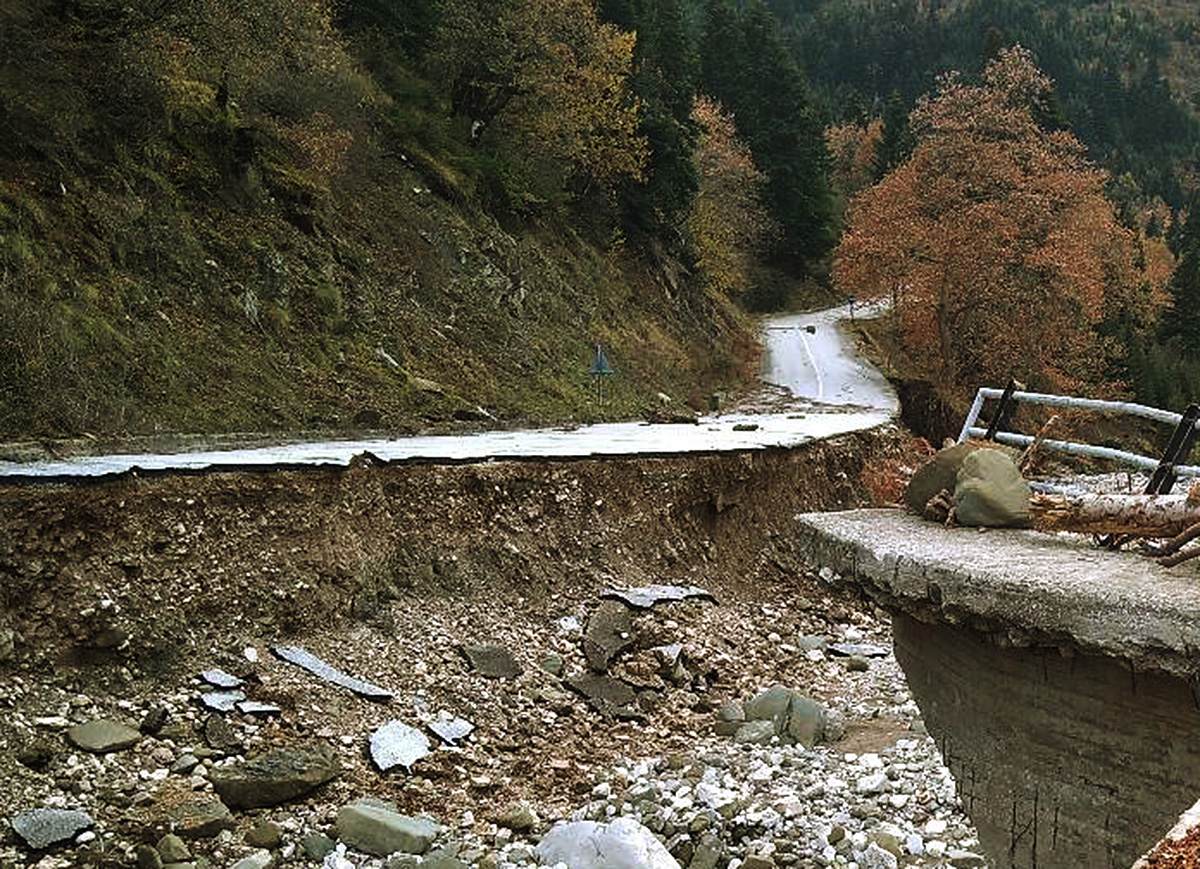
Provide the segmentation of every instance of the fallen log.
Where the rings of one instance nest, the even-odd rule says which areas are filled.
[[[1043,531],[1068,531],[1099,535],[1112,534],[1154,538],[1174,538],[1200,522],[1200,488],[1194,485],[1187,494],[1159,495],[1086,494],[1082,495],[1036,494],[1030,500],[1030,512],[1034,528]]]

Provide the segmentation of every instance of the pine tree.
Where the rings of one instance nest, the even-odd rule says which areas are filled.
[[[880,180],[907,159],[915,143],[910,129],[908,108],[899,93],[894,91],[887,104],[883,116],[883,126],[882,137],[876,153],[874,172],[876,180]]]
[[[705,10],[702,74],[704,90],[732,111],[739,131],[750,146],[755,162],[769,177],[766,196],[772,215],[783,231],[776,252],[800,267],[825,255],[833,247],[832,198],[827,181],[828,156],[823,133],[824,124],[809,95],[806,78],[784,42],[777,20],[760,0],[752,0],[740,13],[724,0],[709,0]]]
[[[697,190],[698,182],[692,155],[697,137],[697,130],[691,118],[692,101],[695,93],[698,70],[695,48],[688,34],[679,0],[603,0],[599,7],[602,17],[625,30],[637,33],[631,89],[645,106],[639,131],[650,142],[651,154],[643,181],[626,183],[619,194],[626,227],[640,233],[660,234],[664,228],[674,225],[688,209]]]
[[[1179,335],[1187,349],[1196,354],[1200,354],[1200,195],[1193,198],[1186,222],[1180,230],[1178,253],[1179,258],[1169,286],[1172,299],[1171,309],[1164,321],[1164,331],[1168,335]]]

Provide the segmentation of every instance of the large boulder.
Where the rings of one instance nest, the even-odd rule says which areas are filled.
[[[997,527],[1028,527],[1031,521],[1029,504],[1032,493],[1012,458],[1003,451],[989,449],[974,450],[964,457],[957,475],[954,493],[954,519],[959,525]]]

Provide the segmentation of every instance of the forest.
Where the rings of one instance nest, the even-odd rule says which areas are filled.
[[[1019,378],[1028,388],[1125,397],[1179,410],[1200,367],[1200,221],[1187,220],[1200,192],[1200,27],[1190,3],[1140,0],[340,0],[180,0],[46,0],[0,4],[0,426],[3,437],[119,436],[144,432],[428,427],[442,424],[577,420],[639,414],[646,395],[736,391],[754,371],[754,312],[885,298],[891,310],[874,342],[892,377],[928,382],[955,409],[979,386]],[[585,371],[589,350],[601,341],[617,361],[621,380],[609,407],[597,408]]]

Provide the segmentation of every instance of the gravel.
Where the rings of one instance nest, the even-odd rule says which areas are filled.
[[[583,635],[603,590],[534,603],[518,598],[493,606],[453,598],[396,601],[389,633],[355,623],[307,639],[306,648],[345,672],[388,687],[396,696],[390,704],[372,703],[266,653],[234,635],[179,681],[138,678],[117,665],[104,682],[87,685],[67,671],[37,679],[18,676],[0,688],[0,705],[8,719],[0,748],[20,755],[21,803],[2,807],[6,821],[21,811],[48,808],[84,811],[96,824],[50,851],[33,850],[10,829],[0,837],[0,866],[51,868],[87,861],[97,865],[155,865],[149,851],[170,832],[183,837],[193,866],[267,865],[358,867],[430,866],[505,869],[536,864],[538,844],[555,823],[588,821],[646,830],[681,867],[726,869],[784,867],[982,866],[977,839],[890,650],[885,657],[839,656],[839,643],[891,649],[887,616],[843,599],[807,574],[790,585],[713,588],[715,600],[683,600],[631,611],[632,643],[609,666],[608,675],[639,687],[633,717],[608,716],[565,686],[587,667]],[[342,775],[304,797],[263,809],[227,811],[212,791],[215,773],[252,757],[278,754],[303,739],[327,742],[341,758]],[[338,814],[364,796],[378,798],[405,823],[427,817],[438,831],[423,854],[368,854],[338,839]],[[817,701],[824,713],[825,739],[809,750],[761,721],[740,721],[748,701],[779,685]],[[475,727],[453,743],[434,738],[431,755],[384,774],[371,762],[370,735],[393,718],[418,728],[450,721]],[[130,748],[94,753],[73,747],[64,737],[69,728],[98,720],[166,723]],[[209,687],[199,673],[217,666],[237,674],[248,694],[281,710],[278,714],[213,713],[200,700]],[[522,671],[511,678],[483,677],[460,650],[464,642],[503,637]],[[264,823],[278,838],[262,838]]]

